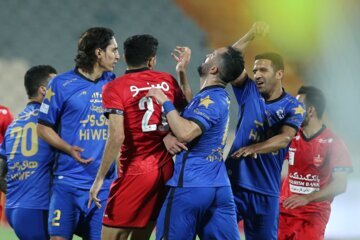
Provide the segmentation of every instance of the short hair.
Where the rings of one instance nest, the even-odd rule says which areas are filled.
[[[269,52],[265,53],[259,54],[255,56],[255,60],[264,59],[270,60],[275,71],[275,72],[279,70],[284,70],[284,64],[283,59],[279,54],[272,52]]]
[[[130,37],[126,39],[123,45],[124,51],[125,60],[128,66],[137,67],[146,64],[149,59],[156,56],[157,49],[158,45],[158,40],[154,37],[152,35],[146,34],[142,34],[144,35],[135,35]]]
[[[317,114],[319,118],[322,118],[323,114],[325,110],[326,104],[326,100],[324,95],[322,91],[319,89],[315,87],[311,86],[303,86],[298,90],[298,94],[303,94],[305,95],[305,99],[304,101],[306,108],[306,109],[311,106],[313,106],[316,110]]]
[[[38,88],[41,86],[46,86],[48,81],[49,75],[52,74],[57,74],[57,72],[55,68],[49,65],[39,65],[31,68],[25,73],[24,80],[24,84],[28,98],[38,97],[37,96],[38,92]]]
[[[230,46],[227,46],[227,51],[221,54],[221,58],[219,61],[219,68],[218,66],[219,73],[219,77],[221,81],[228,83],[235,80],[236,79],[240,76],[244,69],[244,60],[241,52],[237,50]]]
[[[98,48],[105,50],[110,43],[110,41],[114,38],[114,34],[112,30],[108,28],[100,27],[94,27],[90,28],[79,37],[78,45],[77,54],[75,58],[76,67],[82,69],[87,72],[91,73],[93,72],[93,68],[97,60],[97,57],[94,51]]]

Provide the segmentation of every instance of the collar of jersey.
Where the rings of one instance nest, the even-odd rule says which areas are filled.
[[[75,68],[74,70],[75,74],[79,75],[81,78],[85,80],[93,83],[97,83],[103,76],[103,73],[100,78],[93,80],[90,79],[85,76],[78,71],[78,68]]]
[[[40,105],[42,104],[36,101],[31,101],[26,104],[28,105],[33,105],[31,104]]]
[[[305,141],[309,142],[310,141],[314,139],[320,135],[326,128],[326,126],[327,125],[323,124],[320,130],[312,136],[308,138],[304,135],[303,131],[301,129],[300,133]]]
[[[208,86],[202,89],[201,89],[199,93],[210,89],[217,88],[221,88],[225,89],[225,86],[219,85],[210,85],[212,86]]]
[[[125,74],[139,72],[147,70],[151,70],[147,67],[143,67],[145,68],[141,68],[128,70],[125,71]]]
[[[280,100],[287,95],[286,94],[284,87],[283,89],[282,87],[282,93],[278,98],[268,101],[265,100],[265,101],[267,104],[275,102]]]

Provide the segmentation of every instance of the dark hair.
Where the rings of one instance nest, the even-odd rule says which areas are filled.
[[[24,85],[29,99],[30,98],[37,97],[38,92],[38,88],[41,86],[46,86],[49,78],[49,74],[57,74],[57,73],[56,69],[49,65],[39,65],[31,68],[25,73],[24,80]]]
[[[279,70],[284,70],[284,63],[282,58],[279,54],[272,52],[269,52],[265,53],[259,54],[255,56],[255,60],[264,59],[270,60],[274,69],[275,72]]]
[[[237,50],[230,46],[228,48],[227,46],[227,51],[221,54],[221,59],[220,59],[218,68],[219,72],[219,77],[221,81],[228,83],[232,81],[233,81],[240,76],[244,69],[244,60],[241,52]]]
[[[89,73],[93,73],[93,67],[97,60],[97,57],[94,51],[98,48],[105,50],[114,36],[114,34],[112,30],[108,28],[100,27],[95,27],[89,29],[80,36],[78,43],[78,47],[77,54],[75,58],[76,67],[81,69]]]
[[[158,40],[152,36],[147,34],[143,34],[145,35],[135,35],[128,38],[126,40],[123,45],[124,51],[125,60],[128,66],[137,67],[142,66],[140,65],[145,65],[147,62],[151,57],[155,57],[158,45]]]
[[[326,100],[324,95],[322,91],[319,89],[315,87],[311,86],[303,86],[298,90],[298,94],[303,94],[305,95],[305,99],[304,102],[307,110],[308,108],[308,107],[312,106],[316,109],[317,115],[321,119],[325,110],[326,104]]]

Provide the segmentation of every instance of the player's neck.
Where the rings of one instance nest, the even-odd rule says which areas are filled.
[[[277,99],[282,95],[284,90],[283,89],[281,85],[279,86],[278,86],[271,91],[267,94],[263,94],[264,99],[267,101],[271,101]]]
[[[302,129],[302,130],[304,134],[307,138],[310,138],[316,134],[321,130],[323,126],[323,122],[321,120],[317,119],[310,119],[309,123],[305,126]]]
[[[200,90],[206,87],[213,86],[224,86],[225,88],[226,84],[226,83],[223,82],[218,80],[215,78],[204,78],[206,79],[201,78],[200,83]]]
[[[88,79],[94,81],[100,78],[102,75],[104,71],[103,70],[96,67],[95,67],[91,73],[87,72],[80,68],[78,68],[78,71],[84,76]]]

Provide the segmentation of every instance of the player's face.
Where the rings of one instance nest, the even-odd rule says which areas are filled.
[[[120,56],[118,50],[118,46],[116,41],[114,37],[110,42],[110,43],[106,48],[105,50],[100,50],[99,63],[99,64],[104,70],[105,71],[113,71],[115,67],[116,64],[120,58]]]
[[[278,73],[280,71],[276,72],[275,72],[271,62],[271,60],[265,59],[259,59],[255,61],[253,70],[255,82],[257,87],[259,91],[262,95],[268,95],[272,93],[281,82],[281,79]]]
[[[197,69],[200,76],[201,77],[202,77],[208,74],[210,70],[211,67],[214,66],[214,65],[217,60],[221,55],[223,53],[226,51],[226,48],[220,48],[211,53],[206,55],[206,57],[203,63],[199,66],[198,65],[198,69]]]

